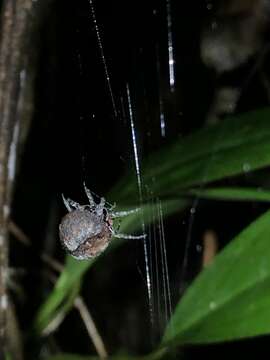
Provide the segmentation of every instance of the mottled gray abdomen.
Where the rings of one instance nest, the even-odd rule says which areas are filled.
[[[63,218],[59,226],[59,233],[60,239],[64,247],[70,252],[74,251],[81,245],[87,241],[87,239],[94,237],[102,231],[103,223],[100,218],[94,213],[92,213],[86,209],[80,209],[67,213]]]

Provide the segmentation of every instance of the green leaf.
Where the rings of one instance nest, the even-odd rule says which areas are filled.
[[[65,302],[62,303],[61,306],[53,308],[48,308],[44,311],[40,313],[39,321],[36,325],[36,330],[43,333],[43,335],[47,335],[55,331],[64,319],[66,315],[72,307],[75,300],[80,290],[81,286],[81,281],[77,281],[73,287],[67,295]],[[52,311],[49,313],[45,311],[50,309]]]
[[[238,175],[270,165],[270,111],[265,110],[249,113],[242,116],[229,119],[215,126],[203,129],[192,135],[179,140],[170,146],[149,157],[142,167],[142,176],[143,184],[148,185],[151,191],[151,197],[175,196],[175,194],[188,194],[190,188],[199,185],[203,185],[215,180],[220,180],[230,176]],[[39,334],[50,322],[67,300],[75,284],[80,281],[85,273],[95,262],[100,260],[102,256],[89,261],[77,261],[68,256],[65,268],[52,292],[39,311],[35,323],[36,330]],[[128,175],[113,189],[108,200],[117,200],[117,204],[136,204],[138,197],[138,190],[135,175]],[[137,213],[126,218],[122,223],[121,232],[141,231],[142,218],[141,214]],[[187,201],[169,200],[164,203],[164,216],[183,208],[187,205]],[[144,205],[143,209],[146,223],[154,221],[152,205]],[[114,240],[108,250],[109,251],[122,242]]]
[[[9,352],[5,352],[5,360],[12,360],[12,356],[11,355]]]
[[[213,188],[199,189],[189,190],[189,194],[198,196],[198,197],[210,199],[232,201],[251,201],[270,202],[270,191],[264,190],[261,188],[247,188],[225,187],[218,188]]]
[[[212,264],[199,275],[178,304],[165,333],[163,341],[164,346],[173,345],[217,342],[244,338],[270,333],[270,248],[269,244],[270,224],[270,211],[267,211],[241,233],[217,256]]]
[[[42,333],[43,331],[48,325],[58,314],[69,299],[70,294],[73,293],[74,289],[85,273],[95,262],[100,260],[105,255],[103,254],[98,257],[85,261],[80,261],[76,260],[70,256],[67,256],[65,267],[56,284],[49,296],[39,309],[34,325],[34,329],[37,334]],[[122,222],[120,231],[124,233],[131,233],[139,230],[142,226],[142,218],[146,225],[154,221],[156,216],[154,206],[150,204],[147,204],[142,206],[140,211],[125,217]],[[189,201],[179,200],[168,200],[163,202],[162,203],[164,217],[169,215],[186,207]],[[114,239],[108,249],[109,251],[123,243],[124,241]],[[69,301],[69,306],[65,308],[66,312],[72,305]]]
[[[74,291],[74,287],[79,292],[79,288],[77,285],[80,281],[81,278],[87,269],[93,264],[96,259],[94,259],[87,261],[81,261],[78,265],[76,260],[69,256],[67,256],[66,264],[63,271],[60,276],[53,290],[47,299],[42,305],[39,310],[34,324],[34,329],[36,333],[42,333],[44,330],[57,315],[62,311],[62,307],[65,306],[64,301],[69,304],[71,308],[72,305],[69,300],[71,293],[73,298],[75,296]],[[66,308],[66,312],[69,310]]]
[[[177,194],[185,189],[198,185],[202,185],[214,181],[256,170],[270,165],[270,123],[269,119],[270,113],[269,109],[264,109],[259,111],[247,113],[237,117],[228,118],[223,122],[211,127],[205,128],[189,136],[179,140],[166,148],[149,157],[147,161],[143,163],[142,174],[144,183],[150,186],[152,192],[160,197]],[[137,196],[135,179],[130,177],[126,178],[114,189],[114,193],[118,195],[119,200],[136,199]]]

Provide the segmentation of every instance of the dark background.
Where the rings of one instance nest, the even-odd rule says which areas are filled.
[[[69,2],[59,0],[50,2],[32,50],[38,52],[37,74],[35,79],[34,114],[26,144],[20,155],[12,218],[31,240],[32,246],[28,249],[12,238],[10,249],[11,266],[25,269],[25,274],[20,281],[24,290],[24,297],[13,296],[18,309],[20,325],[25,335],[27,359],[35,358],[44,345],[64,351],[84,354],[95,353],[81,321],[75,310],[71,312],[55,334],[37,345],[29,334],[36,310],[49,293],[52,286],[46,275],[48,270],[40,259],[40,254],[45,251],[63,263],[65,254],[58,241],[57,228],[65,210],[61,200],[61,192],[81,203],[85,202],[82,186],[83,181],[97,194],[105,196],[115,183],[128,170],[134,168],[134,161],[130,126],[127,114],[126,86],[129,85],[139,149],[140,160],[145,159],[149,154],[167,144],[204,126],[215,88],[221,84],[241,84],[251,71],[256,59],[251,60],[235,71],[218,78],[214,71],[204,65],[200,57],[200,41],[202,28],[211,16],[216,4],[209,10],[205,1],[171,1],[172,32],[175,60],[175,92],[170,91],[168,73],[168,33],[165,1],[123,1],[111,2],[100,0],[94,3],[98,27],[110,80],[116,113],[113,107],[98,40],[88,0]],[[147,352],[157,342],[162,330],[155,322],[157,328],[151,329],[147,304],[147,295],[144,277],[142,245],[137,243],[128,243],[107,255],[90,270],[85,279],[82,293],[110,353],[125,349],[137,354]],[[189,229],[190,211],[173,216],[166,220],[165,227],[173,304],[178,301],[181,288],[187,284],[200,269],[201,255],[199,248],[204,230],[213,229],[218,235],[220,249],[265,208],[256,204],[221,203],[199,200],[190,233],[191,243],[187,266],[183,277],[182,266],[184,249]],[[248,351],[256,355],[269,338],[222,345],[208,346],[184,350],[188,359],[203,356],[224,358],[229,355]],[[255,74],[240,99],[236,113],[268,105],[268,101],[263,89]],[[160,130],[160,97],[163,101],[166,124],[166,136],[162,138]],[[234,183],[251,183],[255,180],[250,174],[244,179],[233,179]]]

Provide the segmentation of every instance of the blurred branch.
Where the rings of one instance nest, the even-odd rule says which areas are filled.
[[[8,224],[8,229],[11,234],[18,240],[22,243],[27,246],[30,246],[31,244],[29,239],[19,227],[11,220],[10,220]]]
[[[89,336],[93,343],[100,358],[104,359],[108,357],[106,349],[102,339],[99,333],[92,317],[86,305],[81,297],[77,296],[74,302],[74,307],[78,310],[87,330]],[[12,233],[14,237],[25,245],[30,247],[31,242],[28,236],[10,219],[8,226],[10,233]],[[59,262],[46,253],[42,253],[41,256],[42,261],[48,265],[52,269],[57,272],[61,273],[64,269],[64,265]],[[66,313],[60,311],[54,318],[46,329],[43,333],[47,335],[56,330],[64,320]],[[57,282],[55,278],[52,274],[50,277],[53,282]]]
[[[1,33],[0,50],[0,350],[0,357],[2,357],[7,347],[7,337],[6,333],[7,325],[7,317],[8,299],[6,289],[8,258],[8,247],[7,238],[8,234],[7,223],[11,201],[11,197],[16,167],[16,153],[20,124],[20,95],[22,83],[21,74],[26,56],[25,35],[29,22],[29,15],[33,2],[30,0],[5,0],[2,4],[0,32]]]
[[[212,230],[208,230],[204,233],[203,238],[203,253],[202,264],[203,268],[206,267],[211,264],[218,251],[218,238],[216,233]]]
[[[92,317],[86,305],[83,300],[80,296],[77,296],[75,300],[74,305],[78,310],[83,320],[90,338],[91,338],[98,354],[101,359],[105,359],[108,358],[108,355],[101,337],[96,327]]]

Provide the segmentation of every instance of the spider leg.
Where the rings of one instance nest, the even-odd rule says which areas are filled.
[[[91,208],[95,208],[96,204],[91,193],[91,192],[86,186],[85,182],[83,182],[83,185],[85,193],[89,201],[90,206]]]
[[[138,236],[134,235],[127,234],[115,233],[113,231],[113,237],[124,239],[145,239],[147,235],[146,234],[140,235],[136,235]]]
[[[108,204],[108,208],[110,211],[111,213],[112,211],[116,206],[116,203],[112,204],[111,204],[107,202],[105,203]]]
[[[138,212],[141,209],[139,208],[135,208],[135,209],[123,211],[115,212],[113,212],[110,214],[112,218],[117,218],[127,216],[134,213]]]
[[[120,228],[120,224],[121,225],[120,221],[118,221],[117,225],[111,226],[113,225],[108,225],[111,232],[113,236],[116,236],[116,233],[117,235]]]
[[[62,198],[65,206],[69,212],[73,211],[73,209],[71,208],[80,209],[81,207],[81,205],[72,200],[68,198],[66,199],[62,193]]]
[[[96,210],[96,214],[100,216],[103,215],[103,211],[105,207],[105,198],[102,197],[100,200],[100,203],[95,205]]]

